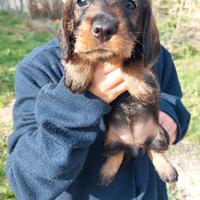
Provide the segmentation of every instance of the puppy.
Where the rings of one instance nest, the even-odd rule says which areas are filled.
[[[104,153],[107,158],[99,173],[98,184],[103,185],[107,185],[111,183],[117,172],[123,160],[125,153],[129,152],[136,156],[140,152],[146,152],[152,161],[161,179],[166,182],[173,182],[177,181],[178,175],[175,169],[166,158],[164,154],[169,145],[169,137],[167,133],[159,123],[160,86],[156,77],[155,68],[156,58],[158,57],[160,44],[159,40],[159,36],[152,12],[150,0],[67,0],[64,5],[63,11],[63,15],[59,31],[59,39],[61,48],[62,62],[65,70],[65,86],[75,93],[83,93],[91,86],[95,66],[100,62],[105,63],[116,64],[121,67],[122,75],[128,86],[128,92],[121,95],[111,104],[112,110],[108,117],[108,123],[109,127],[106,135],[104,147]],[[123,142],[116,137],[116,133],[125,134],[130,133],[132,138],[124,141]]]

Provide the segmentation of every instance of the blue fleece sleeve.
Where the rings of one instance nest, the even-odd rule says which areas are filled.
[[[184,106],[181,100],[182,96],[182,92],[180,86],[176,70],[171,56],[167,50],[163,48],[162,47],[158,64],[158,75],[160,83],[161,91],[161,93],[160,110],[164,112],[173,118],[176,123],[178,127],[178,131],[176,139],[175,144],[181,140],[185,135],[187,131],[189,124],[190,118],[190,114]]]
[[[100,121],[102,117],[110,111],[110,106],[105,103],[88,92],[81,95],[77,95],[72,93],[64,87],[63,78],[57,83],[53,83],[43,84],[48,82],[48,77],[44,75],[41,71],[25,66],[19,66],[17,71],[16,80],[16,102],[14,108],[14,130],[9,139],[9,158],[7,164],[7,176],[17,199],[22,200],[46,200],[55,199],[74,181],[81,171],[86,160],[89,147],[93,144],[98,134]],[[40,88],[41,84],[45,86]]]

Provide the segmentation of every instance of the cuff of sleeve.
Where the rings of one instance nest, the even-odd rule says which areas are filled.
[[[111,109],[110,105],[105,103],[104,101],[98,98],[91,93],[90,92],[86,92],[82,94],[76,94],[72,93],[69,89],[65,88],[63,77],[57,85],[53,84],[49,84],[43,87],[39,93],[37,97],[37,104],[38,104],[36,108],[37,118],[41,121],[48,119],[52,116],[52,122],[57,118],[56,123],[59,127],[72,128],[82,128],[93,127],[97,125],[100,121],[101,117],[109,113]]]
[[[170,103],[166,101],[166,100],[162,98],[162,97],[161,95],[160,104],[160,111],[161,111],[167,114],[176,122],[178,131],[177,132],[176,139],[174,143],[175,144],[182,139],[181,130],[181,126],[180,124],[177,116],[176,113],[173,108],[170,104]]]

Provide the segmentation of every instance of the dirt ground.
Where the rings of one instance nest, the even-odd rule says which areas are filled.
[[[177,183],[176,182],[176,187],[182,194],[184,199],[179,199],[182,200],[199,200],[200,198],[200,145],[195,143],[192,143],[186,140],[183,140],[183,141],[176,145],[171,147],[170,151],[168,152],[169,154],[169,159],[173,164],[176,168],[179,174],[179,179]]]
[[[7,123],[11,121],[12,119],[12,110],[14,103],[14,99],[13,101],[9,103],[6,107],[2,108],[0,108],[0,122],[3,123]]]
[[[169,159],[173,164],[176,168],[179,174],[179,179],[175,186],[177,191],[181,193],[181,198],[174,198],[174,199],[183,200],[199,200],[200,198],[200,145],[185,139],[183,141],[176,145],[171,147],[168,153],[168,157]],[[4,108],[0,109],[0,122],[3,123],[7,123],[11,121],[12,119],[11,115],[12,111],[12,108],[14,104],[14,101],[13,101]]]

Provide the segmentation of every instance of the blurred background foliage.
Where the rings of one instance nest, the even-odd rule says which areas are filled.
[[[200,119],[200,104],[199,106],[200,98],[200,67],[199,65],[200,59],[200,1],[199,0],[154,0],[153,3],[155,16],[156,18],[160,34],[162,44],[172,53],[175,62],[183,92],[184,96],[183,101],[186,106],[190,111],[192,115],[192,118],[188,136],[189,137],[196,141],[200,141],[199,123]]]
[[[15,199],[9,187],[5,177],[4,169],[7,156],[7,138],[12,129],[11,116],[7,116],[6,109],[11,109],[10,103],[14,98],[14,81],[16,65],[21,59],[35,47],[46,42],[57,35],[57,30],[61,14],[62,0],[0,0],[0,84],[0,171],[0,200],[13,200]],[[192,114],[191,124],[186,139],[188,142],[196,145],[200,145],[200,103],[200,65],[199,67],[200,59],[200,0],[153,0],[153,6],[160,33],[162,44],[172,53],[177,70],[184,95],[183,102]],[[181,191],[169,186],[169,192],[170,200],[181,200],[185,199]]]

